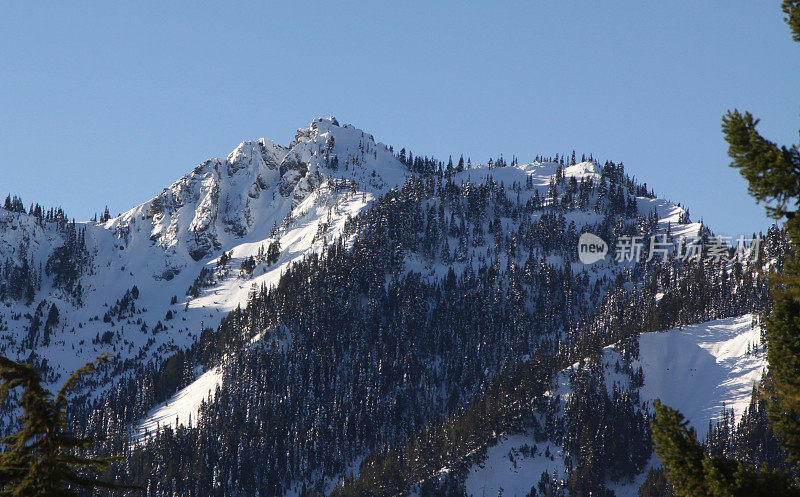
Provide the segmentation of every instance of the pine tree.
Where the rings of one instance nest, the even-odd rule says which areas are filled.
[[[783,445],[788,451],[790,460],[800,466],[800,345],[796,342],[800,334],[800,323],[796,320],[800,313],[800,218],[797,214],[800,203],[800,150],[797,145],[789,147],[780,147],[762,137],[755,129],[758,122],[749,112],[742,114],[735,110],[725,115],[723,127],[730,149],[729,153],[733,159],[732,166],[738,168],[749,184],[749,191],[760,202],[766,202],[768,214],[777,219],[786,218],[785,225],[789,239],[796,250],[795,254],[785,262],[784,273],[773,277],[774,308],[765,325],[768,341],[768,359],[776,401],[769,405],[770,418],[776,435],[783,440]],[[783,8],[792,31],[794,40],[800,42],[800,0],[784,0]]]
[[[723,129],[732,161],[731,166],[738,169],[749,184],[749,191],[758,201],[767,203],[767,211],[774,219],[785,219],[786,233],[796,252],[785,261],[783,274],[772,276],[774,308],[765,325],[768,346],[767,358],[772,379],[770,392],[772,399],[769,410],[773,430],[786,450],[790,460],[800,468],[800,328],[800,234],[800,152],[797,146],[781,147],[761,136],[755,129],[758,123],[749,112],[734,110],[723,116]],[[739,461],[707,455],[680,413],[657,402],[655,406],[657,415],[652,425],[656,453],[661,459],[678,496],[800,495],[800,486],[785,473],[764,469],[757,471],[746,467]],[[800,42],[800,0],[784,0],[782,6],[795,41]]]
[[[681,413],[657,401],[654,404],[656,419],[652,422],[653,438],[656,452],[666,468],[668,478],[678,497],[701,497],[716,496],[723,497],[770,496],[774,497],[789,496],[800,496],[800,489],[786,472],[764,468],[755,470],[745,466],[742,462],[720,456],[712,457],[707,454],[697,439],[694,429],[687,427],[688,423]]]
[[[78,497],[80,488],[90,491],[102,488],[111,490],[129,488],[96,479],[90,473],[105,470],[115,458],[105,457],[98,458],[82,457],[76,454],[77,450],[90,448],[96,442],[90,438],[77,438],[66,432],[66,410],[68,406],[67,396],[73,389],[83,375],[93,372],[97,363],[107,362],[107,356],[102,356],[74,372],[59,391],[55,399],[41,384],[41,374],[32,366],[15,362],[0,355],[0,404],[4,403],[13,391],[20,389],[19,400],[21,430],[2,439],[3,450],[0,454],[0,497]]]

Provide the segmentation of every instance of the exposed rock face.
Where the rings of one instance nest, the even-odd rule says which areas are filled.
[[[151,243],[161,247],[172,261],[167,264],[170,269],[179,268],[187,257],[199,261],[214,254],[232,242],[264,229],[258,222],[279,212],[288,215],[325,182],[328,176],[345,176],[340,168],[347,170],[347,177],[383,189],[386,185],[380,174],[388,169],[394,176],[404,168],[384,145],[375,143],[372,136],[349,125],[340,126],[335,118],[318,118],[307,128],[299,129],[288,148],[266,139],[243,142],[224,159],[215,158],[205,161],[150,201],[110,221],[109,226],[120,235],[131,232],[131,225],[138,220],[150,220],[151,228],[147,236]]]
[[[216,159],[208,160],[166,189],[149,203],[152,225],[150,239],[165,249],[173,248],[182,242],[192,259],[197,261],[221,247],[220,233],[228,233],[236,237],[244,237],[252,226],[252,203],[260,199],[264,191],[279,182],[278,168],[286,153],[286,149],[267,140],[263,139],[253,142],[243,142],[224,160]]]
[[[155,197],[107,221],[67,223],[65,219],[42,221],[30,214],[0,208],[0,293],[5,292],[4,311],[0,313],[0,352],[17,359],[29,357],[29,329],[37,308],[57,304],[61,320],[47,350],[38,351],[59,374],[72,371],[96,357],[100,351],[119,355],[121,362],[136,357],[157,360],[174,349],[189,346],[203,329],[214,326],[229,310],[246,303],[251,286],[275,284],[284,267],[320,249],[343,232],[346,220],[368,206],[374,198],[403,183],[410,172],[387,147],[353,126],[340,126],[333,118],[315,120],[309,127],[299,130],[288,147],[263,139],[243,142],[225,158],[213,158],[200,163]],[[70,270],[70,289],[47,270],[53,260],[66,260],[56,253],[69,243],[74,260]],[[134,314],[121,315],[118,303],[135,286],[140,292]],[[259,259],[257,272],[240,272],[242,263],[249,258]],[[264,251],[274,245],[279,247],[279,260],[261,260]],[[164,317],[181,309],[181,321]],[[198,287],[195,282],[210,271],[214,273]],[[115,334],[116,340],[99,340],[107,333]],[[189,298],[191,287],[199,290]]]

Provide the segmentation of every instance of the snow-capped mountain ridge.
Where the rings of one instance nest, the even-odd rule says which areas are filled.
[[[328,302],[309,288],[326,292],[363,278],[378,290],[360,297],[364,284],[336,300],[336,305],[381,297],[381,284],[436,296],[436,285],[462,285],[467,294],[490,273],[498,312],[505,312],[505,302],[520,302],[525,320],[510,320],[504,334],[467,330],[460,344],[443,339],[436,354],[415,350],[431,398],[416,401],[431,412],[475,396],[480,381],[489,381],[496,373],[493,361],[529,361],[528,349],[571,338],[565,331],[576,317],[588,314],[615,280],[635,289],[634,263],[615,263],[613,253],[592,266],[580,262],[576,251],[579,235],[588,230],[609,241],[631,234],[696,234],[700,228],[680,206],[654,196],[616,164],[547,162],[454,166],[399,154],[361,130],[326,117],[298,131],[285,147],[265,138],[242,142],[225,157],[205,160],[153,198],[116,217],[97,223],[49,222],[20,211],[0,210],[0,262],[33,268],[34,296],[5,298],[0,318],[0,354],[48,364],[50,383],[105,351],[117,359],[91,395],[124,406],[124,438],[132,435],[141,445],[162,426],[193,424],[233,398],[243,382],[242,365],[263,351],[280,350],[284,356],[258,374],[248,388],[258,392],[274,367],[294,367],[335,353],[329,364],[339,364],[380,349],[369,334],[372,324],[348,323],[365,339],[348,341],[357,332],[336,333],[347,315],[361,316],[362,309],[336,315],[340,308],[317,310],[314,303]],[[451,399],[445,386],[455,365],[437,372],[451,347],[467,347],[480,336],[480,361],[460,367],[476,368],[467,385],[447,385],[464,390]],[[58,251],[72,237],[88,254],[75,279],[81,291],[57,281]],[[390,332],[416,333],[410,344],[454,333],[411,323],[409,330],[399,321]],[[326,374],[345,385],[354,378],[326,365]],[[319,266],[331,277],[322,284],[309,283]],[[336,323],[307,324],[309,316],[333,316]],[[367,445],[350,450],[351,463],[366,454]],[[365,385],[387,380],[365,374],[357,377]],[[257,306],[273,294],[285,304]],[[274,309],[278,316],[262,323],[250,317],[268,315]],[[312,342],[309,337],[318,328],[325,331]],[[303,384],[276,393],[302,391]],[[4,274],[0,272],[0,297],[3,293]],[[347,274],[351,266],[367,270]]]
[[[31,307],[44,301],[60,310],[60,325],[53,343],[36,351],[62,374],[106,351],[125,359],[131,354],[156,360],[168,352],[191,344],[202,327],[213,327],[225,313],[246,301],[250,287],[275,284],[286,266],[341,236],[346,218],[355,216],[374,199],[399,186],[415,174],[387,146],[374,140],[373,136],[350,125],[340,125],[335,118],[317,118],[306,128],[298,129],[292,142],[285,147],[265,138],[243,142],[225,157],[204,161],[153,198],[103,223],[80,223],[92,261],[80,279],[83,290],[83,306],[78,306],[59,289],[49,288],[47,276],[31,304],[8,302],[9,315],[33,314]],[[30,245],[27,256],[46,263],[62,237],[26,214],[6,213],[0,245],[0,257],[14,261],[20,258],[19,243]],[[500,167],[478,165],[454,174],[454,182],[522,184],[529,180],[533,188],[524,193],[529,196],[538,191],[543,199],[560,165],[556,163],[533,163]],[[142,291],[133,316],[99,318],[134,286]],[[640,212],[658,210],[663,222],[673,222],[684,211],[667,201],[639,197]],[[26,320],[10,320],[6,353],[20,358],[29,354],[17,346],[30,327]],[[599,180],[602,172],[596,163],[586,162],[560,168],[564,178]],[[267,263],[259,257],[275,241],[281,251],[276,260]],[[197,296],[184,297],[204,269],[213,275],[200,283]],[[165,314],[183,309],[179,323],[164,324]],[[245,275],[237,267],[252,256],[257,266]],[[119,337],[107,343],[97,339],[110,331]],[[226,267],[218,265],[222,253],[231,258]],[[177,330],[169,333],[153,333],[154,327]]]
[[[164,250],[176,270],[187,263],[187,256],[198,261],[248,235],[269,233],[274,224],[278,225],[312,192],[321,186],[327,177],[355,181],[366,190],[376,193],[396,184],[408,171],[384,145],[375,143],[372,136],[350,126],[340,127],[334,118],[314,120],[309,128],[299,130],[288,148],[264,138],[243,142],[224,159],[211,159],[199,165],[153,199],[107,222],[104,227],[114,230],[119,236],[127,238],[132,230],[145,231],[137,222],[148,220],[152,226],[146,236]],[[367,177],[364,173],[368,168],[376,173]]]
[[[57,306],[60,315],[53,342],[38,340],[37,354],[61,375],[106,351],[120,358],[159,359],[171,351],[190,345],[203,327],[214,327],[225,313],[246,301],[250,286],[275,283],[286,265],[322,248],[341,233],[346,217],[355,215],[377,196],[402,183],[410,173],[385,145],[375,142],[372,136],[351,126],[339,126],[335,118],[320,118],[298,133],[288,148],[264,138],[240,143],[226,158],[212,158],[198,165],[152,199],[102,223],[76,223],[76,229],[83,234],[91,261],[80,277],[82,305],[62,289],[55,287],[45,271],[49,259],[65,237],[57,223],[38,221],[33,215],[0,210],[0,261],[7,260],[10,266],[29,265],[43,283],[29,304],[13,298],[6,303],[4,353],[14,357],[27,357],[31,352],[21,345],[32,327],[24,315],[33,315],[38,302]],[[102,316],[135,285],[141,291],[132,315]],[[213,273],[196,297],[187,298],[185,293],[204,268]],[[271,243],[282,248],[275,261],[266,262],[258,258]],[[253,256],[257,264],[247,275],[238,271],[242,261]],[[165,314],[184,309],[179,322],[165,322]],[[217,264],[223,252],[233,258],[225,268]],[[100,340],[108,332],[117,337]]]

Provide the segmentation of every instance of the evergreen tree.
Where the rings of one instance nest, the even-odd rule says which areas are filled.
[[[19,396],[20,421],[22,426],[20,430],[2,439],[3,450],[0,454],[0,497],[64,497],[79,496],[78,487],[90,491],[101,488],[110,489],[121,489],[125,487],[99,480],[87,473],[105,470],[115,458],[98,458],[76,456],[76,450],[90,448],[94,443],[93,438],[80,438],[72,436],[65,430],[67,419],[67,396],[83,375],[93,372],[95,364],[107,361],[107,356],[102,356],[73,373],[60,390],[55,399],[41,384],[41,374],[32,366],[15,362],[0,355],[0,405],[18,389],[22,390]]]
[[[781,147],[761,136],[755,129],[759,121],[748,112],[733,110],[723,117],[723,129],[732,161],[731,166],[738,169],[749,184],[749,191],[758,201],[767,203],[767,212],[776,219],[785,219],[786,233],[796,252],[785,260],[783,273],[772,277],[774,307],[765,325],[768,346],[767,357],[772,380],[769,410],[773,430],[787,451],[790,460],[800,467],[800,340],[800,254],[800,219],[797,215],[800,204],[800,151],[797,146]],[[800,486],[785,473],[763,468],[759,471],[748,468],[740,461],[707,455],[680,413],[657,402],[655,406],[657,416],[652,424],[655,449],[667,469],[668,477],[678,496],[800,495]],[[782,6],[795,41],[800,42],[800,0],[784,0]]]
[[[717,496],[721,497],[772,496],[800,496],[800,489],[786,472],[764,468],[757,470],[745,466],[742,462],[720,456],[710,457],[697,439],[694,429],[687,427],[688,423],[680,412],[657,401],[654,404],[656,418],[652,424],[653,438],[656,452],[666,467],[668,479],[673,486],[676,495],[680,497],[700,497]]]

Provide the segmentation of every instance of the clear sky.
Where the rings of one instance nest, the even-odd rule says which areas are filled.
[[[769,226],[761,206],[755,206],[737,172],[727,167],[726,147],[720,132],[720,116],[729,108],[749,109],[762,118],[761,131],[779,143],[797,143],[800,117],[800,45],[792,42],[776,0],[710,0],[698,2],[612,1],[485,2],[477,6],[461,2],[329,2],[242,3],[168,2],[119,6],[114,2],[49,3],[4,2],[0,9],[0,191],[22,195],[24,201],[63,206],[70,216],[86,220],[108,204],[113,215],[149,199],[206,158],[227,155],[241,140],[268,137],[285,144],[315,117],[331,115],[371,133],[380,141],[443,159],[463,153],[479,163],[501,154],[528,162],[537,154],[592,153],[598,158],[625,162],[627,171],[643,180],[660,195],[688,206],[694,219],[702,217],[716,231],[728,234],[749,233]]]

